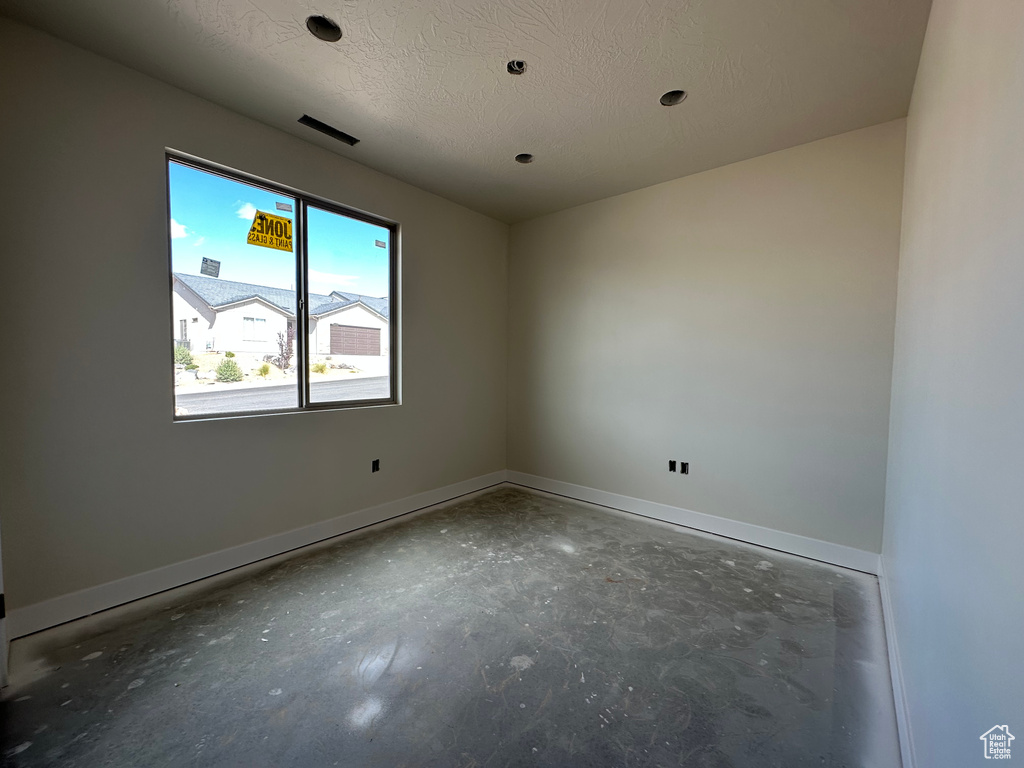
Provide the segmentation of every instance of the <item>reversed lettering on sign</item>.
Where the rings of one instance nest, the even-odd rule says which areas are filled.
[[[270,214],[261,211],[257,211],[247,237],[247,243],[253,245],[292,252],[292,223],[291,219]]]

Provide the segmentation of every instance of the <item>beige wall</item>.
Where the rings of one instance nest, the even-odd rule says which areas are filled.
[[[1015,737],[1012,762],[1024,758],[1024,616],[1021,597],[1024,580],[1024,214],[1024,4],[1018,0],[934,0],[909,118],[883,563],[895,613],[894,631],[898,642],[918,768],[952,768],[986,764],[979,736],[995,725],[1007,724]]]
[[[895,121],[695,175],[512,226],[509,261],[509,468],[877,552],[881,543],[905,125]],[[688,477],[666,471],[669,458],[692,462]]]
[[[4,214],[2,327],[5,331],[0,472],[4,572],[9,608],[25,605],[504,468],[505,462],[505,278],[506,226],[20,25],[0,19],[0,139],[3,155],[0,207]],[[402,406],[173,424],[169,353],[171,338],[164,147],[181,150],[401,222],[403,371]],[[382,459],[382,472],[370,475],[370,460]]]

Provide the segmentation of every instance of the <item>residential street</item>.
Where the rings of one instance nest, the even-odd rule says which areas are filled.
[[[293,407],[298,403],[295,384],[288,384],[242,389],[236,391],[222,390],[216,392],[179,394],[176,399],[176,406],[187,409],[189,415],[196,415],[239,412]],[[357,400],[388,397],[389,391],[387,376],[315,383],[311,385],[311,394],[313,402],[335,400]]]

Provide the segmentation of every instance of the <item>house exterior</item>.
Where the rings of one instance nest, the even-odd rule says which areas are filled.
[[[173,276],[173,316],[175,345],[184,344],[197,353],[209,351],[244,353],[260,356],[279,354],[278,335],[296,329],[295,291],[175,272]],[[357,357],[364,365],[374,358],[386,360],[390,353],[389,299],[336,291],[329,294],[309,294],[310,318],[309,348],[311,359],[329,356],[342,358]]]

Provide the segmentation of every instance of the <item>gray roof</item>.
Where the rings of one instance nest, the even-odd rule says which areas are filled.
[[[224,280],[217,278],[179,273],[173,273],[173,277],[188,287],[212,308],[216,308],[243,301],[259,298],[290,315],[295,316],[296,298],[295,291],[253,284]],[[359,303],[364,305],[385,318],[389,318],[389,299],[366,296],[354,293],[335,291],[328,295],[309,293],[310,315],[318,316]]]

